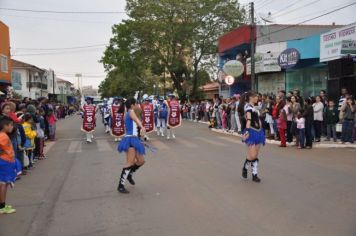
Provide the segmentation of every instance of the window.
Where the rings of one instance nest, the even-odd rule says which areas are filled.
[[[0,59],[1,72],[3,72],[7,73],[8,72],[8,68],[7,57],[8,56],[2,55],[1,54]]]
[[[13,71],[12,74],[12,86],[14,90],[21,90],[22,88],[21,74],[19,72]]]

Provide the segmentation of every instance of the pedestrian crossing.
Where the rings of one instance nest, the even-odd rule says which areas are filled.
[[[159,150],[168,150],[173,147],[192,148],[190,149],[197,148],[207,146],[213,147],[222,148],[238,144],[242,144],[241,140],[227,137],[216,137],[212,138],[200,137],[193,137],[188,139],[180,138],[170,140],[155,138],[153,138],[148,142]],[[68,147],[66,151],[73,154],[85,152],[113,152],[117,150],[117,145],[118,143],[108,138],[106,139],[94,139],[92,143],[88,144],[85,140],[79,139],[67,140],[69,143]]]

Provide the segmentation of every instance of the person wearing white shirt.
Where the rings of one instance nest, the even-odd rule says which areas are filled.
[[[314,117],[314,122],[315,136],[315,140],[316,142],[320,142],[322,125],[323,119],[323,114],[324,106],[321,100],[320,96],[316,96],[316,101],[313,105]]]

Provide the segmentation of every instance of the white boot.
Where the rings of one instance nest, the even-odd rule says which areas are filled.
[[[106,131],[104,132],[109,133],[110,132],[110,128],[107,124],[106,127]]]
[[[160,128],[162,138],[163,136],[164,138],[164,129],[162,128]]]
[[[87,143],[92,143],[92,134],[88,133],[86,135],[86,139]]]

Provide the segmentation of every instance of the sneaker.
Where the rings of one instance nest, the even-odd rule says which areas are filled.
[[[0,214],[9,214],[16,213],[16,209],[12,208],[12,207],[8,205],[4,207],[5,208],[0,209]]]
[[[257,175],[252,175],[252,179],[253,181],[258,183],[262,181],[261,180]]]

